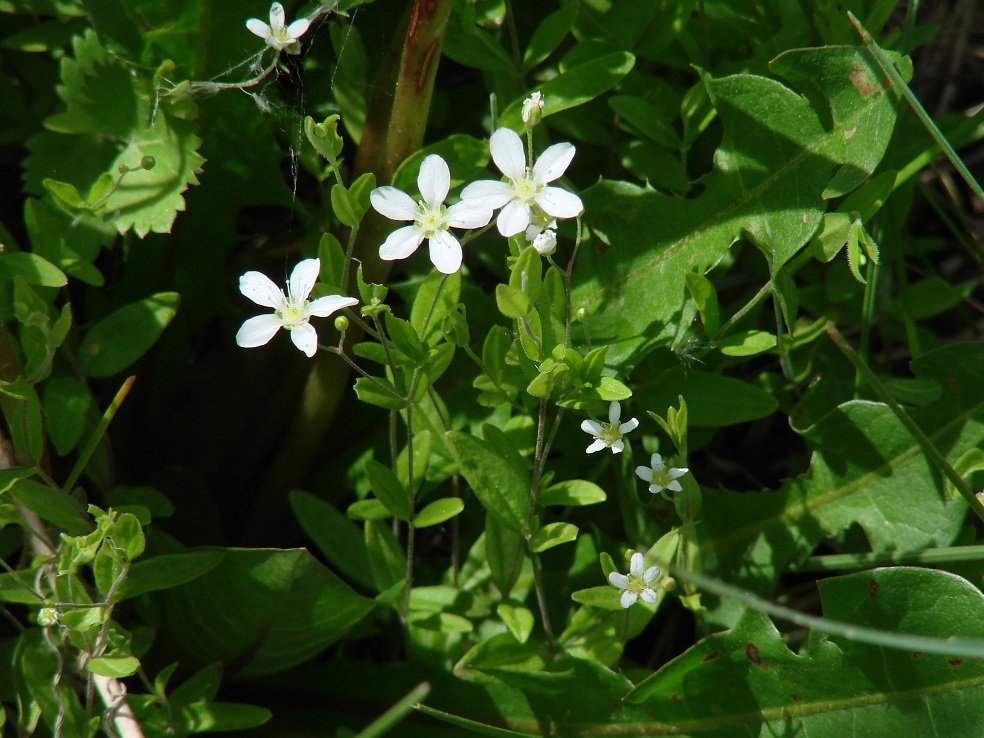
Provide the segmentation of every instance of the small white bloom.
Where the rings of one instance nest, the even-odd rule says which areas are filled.
[[[611,448],[613,453],[620,453],[624,448],[623,435],[635,429],[639,425],[639,421],[634,417],[625,423],[620,422],[620,402],[614,401],[609,405],[609,423],[600,423],[589,419],[582,422],[581,427],[583,431],[592,435],[595,439],[586,449],[586,453],[594,453],[605,448]]]
[[[497,167],[507,178],[508,182],[484,180],[471,183],[462,192],[462,199],[493,210],[502,208],[495,223],[501,235],[509,237],[524,231],[531,223],[535,206],[553,218],[574,218],[583,211],[583,204],[578,196],[560,188],[547,185],[563,175],[575,155],[575,147],[569,143],[554,144],[545,150],[530,169],[527,165],[523,142],[517,133],[507,128],[499,128],[490,137],[490,153]]]
[[[553,253],[556,249],[557,239],[555,230],[543,230],[533,241],[532,246],[540,255],[547,256]]]
[[[525,232],[525,236],[528,242],[533,243],[536,237],[546,230],[557,230],[557,223],[556,219],[551,218],[544,213],[538,208],[535,207],[531,209],[531,221]]]
[[[610,583],[623,591],[620,598],[620,603],[623,608],[629,608],[641,597],[646,603],[655,604],[658,598],[657,594],[652,585],[659,576],[660,570],[657,565],[645,569],[643,553],[636,552],[631,557],[629,574],[625,575],[615,572],[609,574]]]
[[[285,11],[280,2],[274,2],[271,6],[268,24],[256,18],[249,19],[246,23],[248,30],[257,36],[265,40],[267,44],[279,52],[286,49],[290,53],[298,53],[298,40],[310,27],[309,19],[303,18],[292,22],[289,26],[285,25]]]
[[[528,128],[532,128],[538,124],[542,117],[542,111],[544,108],[544,101],[541,94],[538,90],[537,92],[532,93],[531,97],[524,100],[521,111],[521,116],[524,123]]]
[[[266,345],[281,327],[288,331],[294,344],[310,358],[317,350],[317,334],[315,328],[309,324],[310,317],[327,317],[342,308],[358,304],[358,299],[337,295],[325,296],[312,301],[307,300],[320,272],[320,261],[316,259],[306,259],[297,264],[290,277],[286,294],[262,272],[250,271],[240,277],[240,291],[256,304],[274,309],[274,313],[256,316],[245,321],[236,335],[236,342],[240,347],[249,348]]]
[[[378,187],[370,193],[370,200],[374,209],[387,218],[400,221],[412,221],[412,225],[400,228],[390,234],[379,249],[380,258],[388,261],[406,258],[416,251],[424,239],[428,240],[431,261],[440,272],[450,274],[458,271],[462,260],[462,250],[459,240],[449,232],[449,228],[474,229],[484,227],[491,220],[492,208],[463,200],[447,209],[443,204],[450,188],[450,170],[444,159],[438,155],[433,154],[426,157],[421,164],[417,181],[422,200],[415,203],[409,195],[391,186]]]
[[[650,467],[642,466],[636,467],[636,475],[649,484],[649,491],[654,494],[666,489],[677,492],[682,491],[682,485],[676,480],[688,472],[689,468],[667,468],[659,453],[653,453]]]

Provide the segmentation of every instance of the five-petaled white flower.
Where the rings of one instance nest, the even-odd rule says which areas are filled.
[[[623,591],[620,597],[620,603],[623,608],[629,608],[641,597],[646,603],[656,604],[658,597],[652,585],[659,576],[660,570],[657,565],[645,569],[643,553],[634,552],[630,560],[630,570],[627,576],[614,571],[608,575],[610,583]]]
[[[588,419],[581,422],[581,429],[596,438],[586,449],[586,453],[594,453],[605,448],[611,448],[613,453],[620,453],[624,448],[623,435],[639,426],[639,422],[635,417],[624,423],[620,422],[621,409],[619,402],[614,401],[610,403],[609,414],[609,423],[601,423]]]
[[[461,244],[448,228],[474,229],[484,227],[491,220],[492,208],[465,199],[447,208],[443,204],[450,188],[450,170],[444,159],[434,153],[423,160],[419,172],[417,182],[422,199],[415,203],[411,197],[399,189],[389,186],[378,187],[370,193],[370,200],[374,209],[387,218],[400,221],[412,221],[412,225],[400,228],[390,234],[379,249],[380,258],[387,261],[406,258],[416,251],[424,239],[428,240],[431,261],[440,272],[450,274],[458,271],[462,260]]]
[[[578,196],[560,188],[547,185],[563,175],[575,155],[575,147],[569,143],[561,143],[550,146],[538,157],[531,170],[527,165],[523,142],[517,133],[507,128],[499,128],[490,137],[490,153],[497,167],[507,178],[508,182],[483,180],[469,184],[462,192],[462,201],[473,201],[478,205],[493,209],[502,208],[496,220],[500,235],[509,237],[524,231],[532,223],[534,207],[554,218],[570,218],[578,216],[583,210],[583,204]]]
[[[274,2],[271,6],[268,24],[257,18],[250,18],[246,23],[248,30],[257,36],[265,40],[267,44],[279,52],[286,49],[288,53],[297,53],[299,49],[298,39],[310,28],[310,21],[305,18],[297,19],[289,25],[285,25],[285,11],[280,2]]]
[[[676,480],[688,472],[689,468],[667,468],[659,453],[653,453],[650,467],[642,466],[636,467],[636,475],[649,484],[649,491],[654,494],[666,489],[677,492],[682,491],[682,485]]]
[[[310,358],[317,350],[317,332],[309,322],[311,317],[327,317],[339,309],[357,304],[358,299],[337,295],[328,295],[309,302],[308,297],[319,275],[321,262],[317,259],[306,259],[297,264],[290,277],[286,294],[262,272],[250,271],[240,277],[240,291],[257,305],[273,308],[274,313],[256,316],[245,321],[236,335],[236,342],[240,347],[249,348],[266,345],[281,327],[288,331],[294,344]]]

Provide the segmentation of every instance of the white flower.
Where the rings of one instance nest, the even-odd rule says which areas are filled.
[[[555,231],[549,229],[543,231],[535,237],[532,243],[533,247],[540,255],[547,256],[553,253],[556,249],[557,239]]]
[[[508,182],[484,180],[471,183],[462,192],[462,199],[492,209],[502,208],[497,219],[497,226],[501,236],[510,237],[523,231],[532,223],[532,211],[536,206],[547,215],[556,218],[574,218],[583,211],[583,204],[578,196],[560,188],[547,185],[563,175],[575,154],[575,147],[569,143],[553,144],[541,154],[531,169],[527,165],[523,143],[518,134],[508,128],[499,128],[490,137],[490,153],[497,167],[507,178]]]
[[[681,484],[676,480],[688,472],[689,468],[667,468],[659,453],[654,453],[651,458],[651,467],[642,466],[636,467],[636,475],[649,484],[649,491],[654,494],[666,489],[677,492],[683,491]]]
[[[623,608],[629,608],[641,597],[646,603],[655,604],[657,600],[657,593],[651,586],[659,576],[660,570],[658,566],[644,568],[644,558],[642,553],[636,552],[631,557],[629,574],[625,575],[615,572],[609,574],[610,583],[623,591],[620,598],[620,603]]]
[[[610,403],[609,414],[609,423],[599,423],[593,420],[584,420],[581,425],[581,429],[596,438],[586,449],[586,453],[594,453],[605,448],[611,448],[613,453],[620,453],[624,448],[623,435],[635,429],[639,425],[639,421],[634,417],[625,423],[620,423],[620,417],[621,411],[619,402],[614,401]]]
[[[532,93],[531,97],[524,100],[521,111],[521,117],[525,125],[529,128],[536,126],[542,118],[542,111],[544,108],[544,101],[541,94],[538,90],[537,92]]]
[[[556,219],[551,218],[544,213],[538,208],[531,208],[531,221],[525,232],[525,236],[528,242],[533,243],[537,236],[546,230],[557,230],[557,223]]]
[[[246,23],[248,30],[257,36],[265,40],[267,44],[279,52],[286,49],[290,53],[296,53],[297,49],[298,39],[309,29],[310,23],[308,19],[304,18],[296,20],[288,26],[285,26],[285,11],[280,2],[274,2],[271,6],[269,17],[270,21],[269,25],[261,20],[254,18],[249,19]]]
[[[237,333],[236,342],[240,347],[249,348],[266,345],[281,327],[289,331],[293,343],[310,358],[317,350],[317,332],[308,320],[313,316],[326,318],[339,309],[357,304],[358,299],[333,294],[308,302],[308,297],[319,275],[321,262],[317,259],[306,259],[297,264],[290,277],[286,294],[264,274],[256,271],[246,272],[240,279],[240,291],[258,305],[273,308],[273,314],[260,315],[246,320]]]
[[[391,220],[412,221],[412,225],[400,228],[390,234],[379,249],[380,258],[389,261],[409,257],[426,238],[429,244],[430,259],[440,272],[450,274],[458,271],[462,260],[461,243],[448,231],[450,227],[468,229],[481,228],[488,224],[493,213],[490,207],[463,200],[447,209],[443,204],[450,188],[450,170],[444,159],[438,155],[433,154],[426,157],[421,164],[417,181],[422,200],[415,203],[411,197],[400,190],[390,186],[376,188],[370,194],[370,200],[374,209]]]

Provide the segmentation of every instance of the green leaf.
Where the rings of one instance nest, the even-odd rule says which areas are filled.
[[[409,520],[409,502],[407,490],[398,478],[389,468],[374,460],[369,460],[366,464],[365,469],[370,487],[376,496],[391,513],[401,520],[405,521]]]
[[[442,322],[447,315],[454,312],[459,300],[461,285],[460,271],[447,276],[433,269],[421,284],[412,304],[410,324],[423,341],[432,345],[435,343],[435,337],[440,333]]]
[[[11,280],[18,275],[22,277],[31,284],[49,287],[60,287],[67,284],[67,278],[63,272],[44,258],[33,253],[2,251],[0,255],[0,280],[7,279]]]
[[[81,368],[87,377],[107,377],[124,370],[136,361],[153,345],[176,314],[180,296],[174,292],[162,292],[120,308],[101,320],[86,333],[79,352]]]
[[[625,700],[658,712],[660,732],[683,730],[690,735],[712,734],[718,726],[740,720],[751,732],[838,735],[851,735],[859,723],[876,727],[875,734],[886,736],[914,731],[928,735],[972,735],[964,728],[976,724],[984,701],[984,664],[974,660],[874,646],[812,630],[799,653],[792,652],[766,616],[749,610],[732,630],[708,636],[638,685]],[[824,615],[834,621],[891,632],[941,637],[983,635],[984,597],[976,587],[949,572],[898,567],[821,580],[819,586]],[[970,707],[973,716],[953,707],[957,704]],[[915,698],[920,708],[911,710]]]
[[[353,503],[347,508],[346,513],[348,518],[359,520],[387,520],[394,516],[392,514],[381,501],[375,498],[364,499]]]
[[[598,586],[587,589],[575,591],[572,595],[572,599],[578,603],[602,609],[615,611],[624,609],[621,605],[619,599],[619,590],[611,586]]]
[[[337,183],[331,187],[330,196],[333,211],[335,215],[341,223],[351,228],[357,227],[361,220],[361,215],[359,206],[344,185]]]
[[[560,44],[570,31],[576,17],[578,9],[576,5],[568,5],[544,17],[534,31],[523,56],[523,75],[528,74],[551,54]]]
[[[263,707],[244,704],[203,702],[196,702],[179,711],[179,720],[185,729],[193,733],[245,730],[263,725],[272,718],[273,712]]]
[[[751,330],[728,335],[717,341],[715,345],[722,354],[730,356],[751,356],[759,354],[774,348],[777,344],[777,339],[775,335],[765,331]]]
[[[216,661],[236,666],[236,672],[244,677],[265,675],[284,670],[312,657],[335,641],[373,609],[372,601],[358,595],[304,550],[248,549],[229,548],[220,564],[204,575],[188,583],[162,591],[157,596],[161,614],[160,646],[189,669]]]
[[[359,584],[368,587],[372,586],[368,556],[362,532],[342,513],[329,503],[309,493],[294,489],[289,496],[289,502],[300,525],[329,562],[338,570]]]
[[[533,614],[530,610],[524,607],[517,607],[504,602],[497,605],[496,612],[506,625],[515,638],[521,643],[525,643],[529,638],[535,622]]]
[[[703,325],[705,335],[712,338],[717,334],[720,328],[720,315],[716,290],[711,282],[703,275],[688,271],[685,275],[687,287],[697,306]]]
[[[605,501],[607,497],[603,489],[596,484],[585,480],[569,480],[550,486],[539,493],[538,502],[544,506],[558,505],[571,506],[579,506],[596,504]]]
[[[85,663],[88,670],[97,675],[113,678],[124,678],[132,675],[138,671],[140,667],[140,663],[137,658],[130,656],[104,656],[90,659]]]
[[[365,537],[371,572],[377,591],[382,593],[401,582],[406,575],[406,555],[388,523],[383,521],[367,520],[365,526]]]
[[[684,289],[687,272],[707,273],[739,238],[747,237],[767,255],[773,274],[806,244],[818,229],[832,191],[845,192],[869,175],[881,159],[894,129],[897,94],[880,83],[879,66],[865,48],[828,47],[787,51],[772,63],[772,70],[794,78],[814,99],[805,98],[775,80],[748,74],[710,80],[705,74],[705,87],[723,125],[723,138],[715,156],[715,168],[701,179],[702,191],[697,197],[670,197],[650,188],[603,180],[581,194],[593,231],[609,249],[582,251],[574,274],[573,307],[586,309],[591,339],[611,343],[609,363],[621,372],[632,367],[655,346],[683,344],[697,307]]]
[[[47,422],[46,428],[50,439],[57,453],[63,456],[69,453],[78,443],[85,429],[88,419],[88,414],[93,410],[93,398],[86,384],[72,377],[52,377],[42,387],[42,402]]]
[[[532,309],[532,305],[528,296],[519,290],[504,284],[497,284],[495,291],[496,304],[499,310],[505,317],[515,319],[524,318],[529,315]]]
[[[685,371],[681,367],[668,372],[658,383],[640,386],[635,396],[641,406],[651,408],[666,408],[677,404],[679,395],[684,397],[688,408],[688,422],[690,426],[713,427],[735,424],[767,416],[776,410],[777,402],[771,394],[755,386],[727,376],[695,371]]]
[[[390,410],[403,410],[406,406],[406,402],[396,391],[387,379],[360,377],[356,379],[354,388],[357,396],[363,402]]]
[[[414,523],[417,528],[424,528],[442,523],[459,514],[464,508],[464,502],[459,498],[441,498],[426,505],[414,518]]]
[[[209,572],[221,563],[225,555],[222,550],[202,550],[160,555],[134,563],[130,568],[122,590],[116,596],[117,601],[133,598],[149,592],[172,588],[191,581]]]
[[[487,442],[468,434],[450,430],[445,436],[447,444],[459,466],[462,474],[485,509],[503,524],[516,531],[523,531],[527,529],[530,481],[521,474]]]
[[[577,538],[579,531],[578,527],[569,523],[556,522],[545,525],[535,532],[529,542],[530,549],[535,552],[541,552],[562,544],[573,541]]]
[[[83,535],[90,532],[92,528],[91,522],[73,502],[59,490],[53,488],[30,479],[19,479],[7,493],[19,503],[44,519],[73,535]]]
[[[598,97],[619,83],[632,69],[635,63],[635,57],[630,53],[619,51],[603,55],[566,69],[559,75],[538,85],[536,89],[542,93],[545,103],[543,113],[544,117],[582,105]],[[504,110],[498,123],[499,127],[508,127],[518,131],[524,130],[521,115],[522,102],[529,95],[521,95]]]
[[[426,356],[424,348],[415,330],[409,322],[396,317],[388,311],[385,315],[385,325],[388,333],[398,351],[412,361],[415,366],[422,364]]]
[[[321,263],[321,271],[320,280],[332,286],[341,288],[342,273],[344,269],[345,253],[339,241],[332,234],[324,233],[320,238],[318,250],[318,257]]]

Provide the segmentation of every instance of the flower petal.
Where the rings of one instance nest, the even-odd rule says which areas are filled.
[[[673,479],[678,478],[686,474],[690,470],[687,468],[671,468],[669,471],[669,476]]]
[[[631,418],[631,419],[619,425],[619,432],[624,434],[629,432],[633,430],[638,427],[639,423],[638,418]]]
[[[600,436],[603,432],[601,425],[596,421],[589,419],[583,420],[580,426],[583,431],[596,437]]]
[[[450,188],[450,173],[448,165],[443,158],[435,154],[431,154],[425,158],[421,164],[417,180],[418,188],[425,203],[435,208],[443,204]]]
[[[317,350],[317,333],[315,328],[309,323],[303,323],[290,330],[290,335],[294,345],[310,358],[314,356]]]
[[[482,228],[488,224],[492,216],[492,209],[478,205],[471,201],[463,200],[449,207],[445,215],[446,221],[450,227],[469,229]]]
[[[379,252],[380,258],[387,261],[406,258],[414,253],[424,239],[423,232],[417,227],[412,225],[400,228],[390,234],[380,247]]]
[[[265,314],[248,319],[243,323],[236,336],[236,342],[240,347],[247,348],[257,347],[267,344],[270,340],[282,326],[281,322],[274,314]]]
[[[666,485],[666,489],[676,492],[682,492],[682,485],[677,480],[672,480]]]
[[[661,454],[655,452],[651,457],[651,465],[654,470],[660,470],[666,468],[662,460]]]
[[[252,18],[246,21],[246,26],[249,31],[255,35],[263,39],[269,38],[271,34],[271,29],[269,25],[261,20],[256,18]]]
[[[264,274],[257,271],[249,271],[240,277],[239,285],[241,293],[255,303],[262,306],[278,309],[284,307],[285,299],[284,292]]]
[[[557,187],[544,187],[536,197],[535,201],[546,213],[555,218],[573,218],[583,213],[583,203],[577,195]]]
[[[419,213],[419,206],[411,197],[399,189],[389,186],[383,186],[372,190],[370,194],[370,201],[373,208],[385,217],[393,220],[404,221],[414,221]]]
[[[643,554],[639,552],[634,552],[630,559],[630,574],[636,577],[641,577],[644,573],[645,568],[644,563],[644,558]]]
[[[611,572],[608,577],[611,584],[621,589],[627,589],[629,585],[627,576],[617,572]]]
[[[460,268],[462,260],[462,250],[460,244],[456,238],[446,231],[439,231],[429,238],[429,252],[430,258],[435,267],[443,274],[453,274]]]
[[[625,445],[623,439],[618,439],[612,443],[611,448],[613,454],[621,453],[624,449]]]
[[[617,426],[619,425],[621,410],[619,401],[611,401],[609,409],[609,421],[612,426]]]
[[[345,307],[350,307],[359,303],[358,299],[341,295],[329,295],[317,299],[311,302],[308,306],[308,311],[309,315],[319,317],[328,317],[333,313]]]
[[[657,483],[654,483],[649,486],[649,493],[656,494],[660,492],[665,488],[663,486]]]
[[[509,185],[505,182],[489,180],[480,180],[467,185],[462,191],[461,196],[463,202],[467,201],[474,206],[493,210],[502,207],[513,198],[513,193]]]
[[[644,481],[648,483],[651,483],[653,479],[653,471],[651,468],[643,466],[638,466],[635,471],[636,475]]]
[[[641,593],[641,598],[646,602],[651,604],[655,604],[658,598],[656,592],[650,588],[645,588]]]
[[[643,580],[648,584],[650,584],[656,580],[660,573],[660,567],[655,565],[648,568],[645,572],[643,576]]]
[[[310,26],[310,21],[305,18],[304,18],[293,21],[287,28],[288,37],[293,40],[299,39],[304,33],[306,33]]]
[[[529,205],[514,200],[507,203],[500,213],[497,219],[497,227],[501,235],[505,237],[513,236],[524,231],[528,226],[530,222],[530,209]]]
[[[296,265],[291,274],[289,282],[289,295],[298,307],[306,301],[318,278],[320,271],[320,259],[304,259]]]
[[[270,26],[274,29],[282,29],[285,25],[285,12],[282,4],[278,2],[274,2],[271,6],[270,15]]]
[[[634,592],[630,590],[625,590],[622,594],[620,598],[620,603],[622,607],[627,609],[633,605],[638,600],[638,595]]]
[[[526,158],[523,143],[519,135],[509,128],[499,128],[492,135],[490,139],[490,152],[494,162],[501,172],[511,179],[521,178],[526,172]]]
[[[575,147],[569,143],[560,143],[548,147],[538,158],[532,170],[535,177],[539,182],[548,183],[554,181],[564,174],[575,154]]]
[[[606,448],[607,444],[601,439],[597,439],[586,448],[586,453],[591,454]]]

